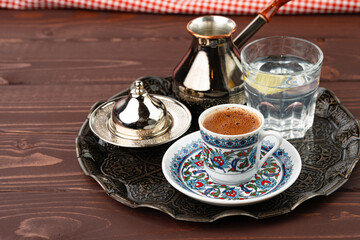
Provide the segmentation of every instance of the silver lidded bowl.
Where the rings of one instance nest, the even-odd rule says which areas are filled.
[[[172,98],[165,96],[153,94],[149,94],[144,87],[141,80],[136,80],[130,89],[128,96],[123,96],[116,100],[112,99],[105,102],[95,109],[89,116],[89,125],[92,132],[103,141],[118,146],[136,148],[157,146],[171,141],[183,135],[190,128],[192,116],[190,112],[184,104]]]
[[[124,138],[137,140],[155,137],[166,132],[172,124],[172,117],[168,113],[164,104],[155,97],[148,94],[143,85],[142,81],[136,80],[133,85],[127,98],[119,100],[114,106],[109,123],[109,129],[115,134]]]

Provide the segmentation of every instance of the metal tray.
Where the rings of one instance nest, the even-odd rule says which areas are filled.
[[[96,180],[110,197],[130,207],[148,207],[160,210],[179,220],[202,222],[210,222],[223,217],[237,215],[245,215],[260,219],[280,215],[290,212],[303,202],[313,197],[323,195],[329,195],[343,185],[347,180],[360,157],[359,121],[344,107],[332,92],[320,87],[316,108],[315,120],[312,128],[308,130],[304,138],[289,140],[298,151],[302,159],[303,168],[298,179],[289,189],[277,196],[265,202],[245,207],[221,207],[204,204],[188,197],[175,190],[164,178],[161,168],[161,163],[163,155],[172,142],[160,146],[140,149],[120,147],[105,143],[97,138],[90,130],[87,118],[83,124],[76,140],[77,155],[79,163],[85,174],[90,176]],[[149,92],[172,97],[169,78],[150,77],[143,78],[144,86]],[[125,90],[109,99],[116,99],[126,94],[129,90]],[[196,120],[187,133],[193,132],[198,129]],[[100,101],[93,106],[90,112],[104,102]]]

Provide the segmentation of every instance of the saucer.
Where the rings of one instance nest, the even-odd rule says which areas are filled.
[[[169,147],[164,156],[162,162],[162,170],[168,182],[175,188],[184,194],[199,201],[209,204],[221,206],[240,206],[258,203],[271,198],[283,192],[295,182],[299,175],[301,170],[301,159],[299,154],[295,148],[287,141],[283,140],[279,148],[266,162],[253,178],[249,182],[239,185],[229,185],[217,183],[210,178],[204,168],[204,163],[201,159],[201,136],[199,130],[178,140]],[[262,156],[271,149],[275,141],[271,137],[267,137],[262,142]]]

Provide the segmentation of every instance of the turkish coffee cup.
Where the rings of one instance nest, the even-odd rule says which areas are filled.
[[[198,121],[201,135],[202,149],[202,157],[204,161],[205,170],[214,181],[221,184],[237,185],[245,183],[251,180],[261,168],[264,163],[279,147],[283,139],[280,134],[274,131],[264,131],[264,116],[257,110],[248,106],[237,104],[224,104],[211,107],[200,114]],[[270,136],[274,141],[274,147],[263,156],[261,153],[261,144],[264,138]]]

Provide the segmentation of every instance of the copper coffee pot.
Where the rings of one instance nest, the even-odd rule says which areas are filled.
[[[236,25],[234,21],[228,18],[221,16],[205,16],[194,19],[188,23],[187,29],[193,37],[191,45],[184,57],[176,67],[173,72],[173,83],[172,89],[177,98],[188,105],[194,114],[200,113],[205,109],[211,106],[226,103],[234,103],[245,104],[245,98],[241,67],[240,66],[240,55],[238,50],[266,23],[269,22],[273,15],[277,12],[279,8],[290,0],[274,0],[263,10],[258,15],[233,41],[230,36],[236,31]]]

